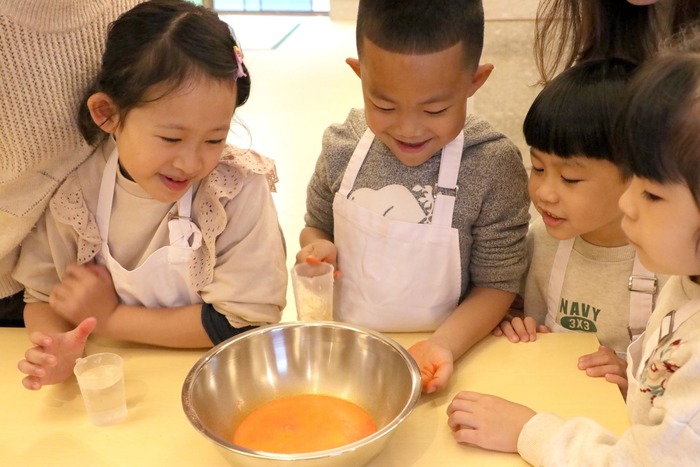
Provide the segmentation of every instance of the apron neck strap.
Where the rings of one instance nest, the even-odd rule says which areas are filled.
[[[116,146],[107,160],[103,173],[100,188],[96,214],[95,216],[99,231],[103,241],[106,244],[108,240],[109,229],[118,167],[118,152]],[[192,237],[194,231],[200,231],[190,220],[191,214],[191,208],[193,193],[193,186],[190,186],[186,192],[177,202],[177,216],[172,216],[177,222],[169,222],[171,244],[174,238],[188,238]],[[171,231],[175,228],[176,232]]]
[[[553,262],[548,284],[547,293],[547,304],[548,312],[555,322],[557,314],[567,267],[575,240],[575,238],[560,241],[557,248]]]
[[[457,193],[459,188],[457,184],[461,162],[464,143],[464,134],[461,130],[457,137],[449,143],[443,148],[440,165],[438,180],[433,195],[435,199],[431,223],[435,225],[443,226],[448,228],[452,226],[452,222]]]
[[[644,332],[648,320],[653,310],[653,300],[658,288],[658,281],[656,275],[644,267],[639,258],[635,253],[634,265],[632,273],[629,277],[628,284],[628,289],[630,292],[630,305],[629,330],[631,340],[635,339]]]
[[[456,196],[458,189],[457,183],[461,161],[464,142],[464,135],[462,130],[457,137],[443,148],[437,184],[433,193],[435,200],[432,217],[432,224],[451,228]],[[351,157],[341,183],[338,193],[345,198],[347,198],[355,182],[357,176],[375,137],[374,133],[368,128],[362,136]]]
[[[635,253],[633,270],[628,282],[628,288],[630,292],[629,307],[629,321],[628,330],[632,341],[642,333],[653,310],[653,300],[657,287],[657,277],[645,268]],[[553,262],[547,290],[547,300],[548,314],[556,321],[565,276],[570,256],[574,246],[575,238],[560,241]]]
[[[341,183],[338,193],[345,198],[347,198],[354,184],[356,178],[370,148],[375,136],[373,132],[368,128],[363,135],[356,147],[351,157]]]

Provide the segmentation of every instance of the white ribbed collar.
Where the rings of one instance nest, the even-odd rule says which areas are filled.
[[[114,8],[115,0],[0,0],[0,16],[8,17],[12,21],[28,29],[41,31],[54,32],[72,30],[90,23],[107,9]]]

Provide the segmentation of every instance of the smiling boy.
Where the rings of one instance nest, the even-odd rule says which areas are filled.
[[[483,120],[467,113],[467,102],[487,79],[494,66],[479,63],[483,42],[483,10],[480,0],[457,0],[440,2],[371,0],[360,2],[357,27],[358,59],[351,58],[346,61],[361,80],[365,108],[352,110],[343,124],[330,126],[324,134],[322,152],[307,190],[307,211],[296,261],[321,260],[334,264],[341,272],[336,289],[338,296],[334,318],[382,331],[405,332],[434,331],[431,337],[410,349],[424,375],[424,388],[428,393],[445,386],[454,360],[482,338],[504,315],[518,289],[519,278],[526,266],[525,237],[529,218],[525,171],[518,148]]]

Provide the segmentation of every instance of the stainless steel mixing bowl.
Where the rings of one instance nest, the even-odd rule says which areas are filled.
[[[292,466],[356,467],[364,465],[381,451],[398,425],[411,413],[421,394],[421,377],[417,365],[405,349],[385,335],[359,327],[337,322],[292,322],[262,327],[243,333],[215,346],[196,363],[187,375],[182,388],[182,403],[185,414],[195,429],[217,446],[232,465],[246,467]],[[269,453],[247,449],[230,441],[238,424],[250,411],[275,398],[310,393],[337,396],[361,406],[375,421],[378,431],[369,437],[339,448],[308,453],[292,454]]]

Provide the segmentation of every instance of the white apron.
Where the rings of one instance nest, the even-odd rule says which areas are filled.
[[[644,330],[653,310],[653,297],[656,292],[657,282],[656,276],[645,268],[635,253],[632,275],[629,276],[628,289],[630,291],[629,320],[628,328],[631,340],[635,340]],[[545,325],[555,332],[575,332],[561,326],[556,320],[560,302],[564,279],[568,263],[574,244],[575,238],[560,241],[554,259],[547,289],[547,315],[545,319]]]
[[[192,186],[177,203],[177,214],[168,223],[170,245],[159,248],[134,270],[126,270],[111,255],[108,242],[109,230],[118,166],[118,153],[116,147],[108,159],[102,178],[97,208],[96,219],[102,242],[101,250],[97,260],[108,269],[121,302],[130,305],[140,305],[148,307],[173,307],[201,303],[201,299],[192,285],[189,270],[189,264],[195,250],[201,246],[202,240],[200,229],[190,220],[192,193]]]
[[[361,139],[350,160],[338,192],[335,196],[333,205],[334,221],[334,240],[338,250],[340,276],[336,283],[335,319],[387,332],[414,332],[435,330],[457,306],[461,291],[461,265],[458,230],[451,227],[463,146],[463,132],[443,149],[438,179],[434,194],[435,198],[431,224],[418,224],[390,219],[369,210],[352,201],[348,197],[374,138],[374,134],[368,129]]]
[[[637,339],[630,344],[627,349],[629,369],[628,370],[628,379],[630,379],[630,389],[639,387],[639,382],[648,362],[653,356],[660,344],[664,343],[671,337],[676,329],[688,319],[696,313],[700,307],[700,299],[695,299],[689,301],[677,310],[670,311],[661,321],[659,325],[658,333],[650,334],[646,331]]]

